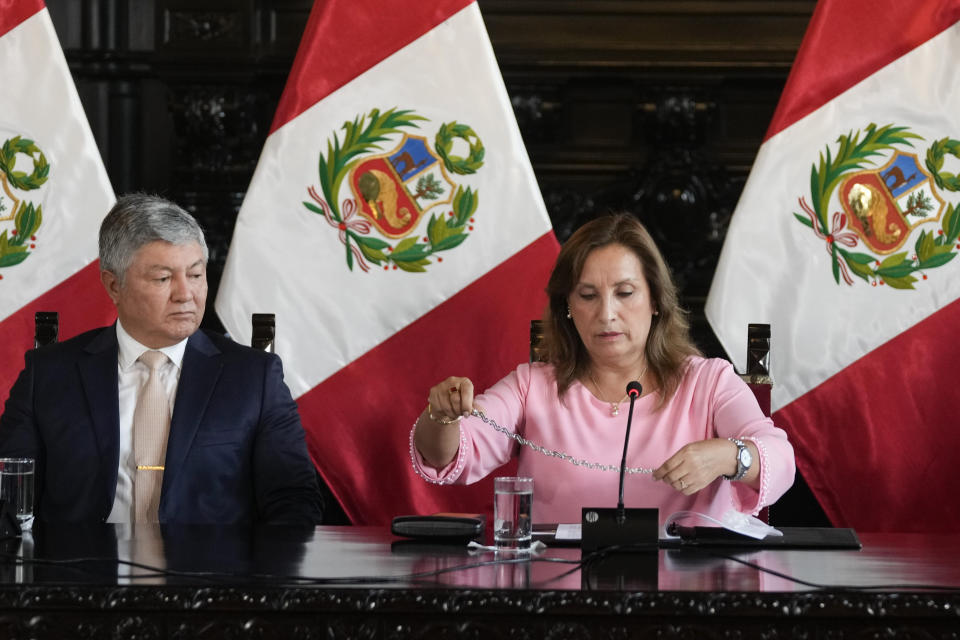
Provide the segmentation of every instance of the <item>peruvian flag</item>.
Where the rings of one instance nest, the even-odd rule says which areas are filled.
[[[820,0],[732,221],[706,305],[707,317],[733,360],[743,368],[746,325],[751,322],[771,323],[774,422],[787,431],[796,449],[797,465],[833,524],[868,531],[960,531],[960,474],[959,384],[953,374],[960,361],[960,112],[960,1],[940,0],[914,3],[870,0]]]
[[[459,488],[437,487],[421,481],[411,470],[409,431],[426,404],[428,388],[450,375],[470,376],[481,390],[528,358],[530,321],[540,316],[546,304],[544,288],[558,248],[476,3],[465,0],[423,2],[328,0],[315,3],[268,138],[240,212],[215,307],[231,336],[248,343],[252,312],[277,314],[276,352],[284,359],[286,380],[298,402],[313,460],[354,524],[384,524],[395,515],[441,511],[483,511],[492,503],[491,483]]]
[[[0,66],[3,70],[0,86],[0,337],[0,403],[4,402],[24,362],[24,352],[33,347],[35,311],[60,311],[60,339],[114,320],[115,310],[99,283],[98,257],[98,225],[114,202],[114,196],[48,12],[41,0],[15,0],[4,3],[0,16]]]

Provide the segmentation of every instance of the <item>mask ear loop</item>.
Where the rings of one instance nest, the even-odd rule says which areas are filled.
[[[728,529],[756,539],[763,539],[769,535],[777,537],[784,535],[781,531],[767,524],[755,517],[732,509],[730,509],[722,515],[722,526]]]
[[[680,536],[670,533],[671,525],[678,520],[686,518],[698,518],[715,524],[725,529],[756,539],[763,539],[769,535],[776,536],[782,536],[783,532],[750,515],[742,513],[733,509],[729,509],[723,515],[720,521],[706,514],[687,510],[675,512],[667,518],[663,527],[664,538],[679,538]]]

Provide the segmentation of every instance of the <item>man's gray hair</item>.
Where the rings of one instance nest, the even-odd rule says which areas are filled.
[[[178,205],[161,197],[147,194],[129,194],[120,197],[102,222],[99,234],[99,251],[100,269],[113,273],[122,285],[135,253],[143,246],[155,241],[163,241],[176,245],[183,245],[195,242],[202,248],[204,261],[208,260],[209,254],[202,230],[195,219]]]

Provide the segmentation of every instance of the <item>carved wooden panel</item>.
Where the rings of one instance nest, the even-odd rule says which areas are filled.
[[[253,0],[205,0],[199,3],[188,0],[157,0],[157,49],[159,53],[173,53],[184,55],[190,53],[221,58],[229,57],[233,54],[245,54],[249,52],[254,41]]]
[[[594,73],[598,69],[641,69],[716,73],[732,69],[789,68],[815,3],[810,1],[742,0],[701,1],[697,0],[594,0],[590,2],[575,0],[480,0],[479,4],[501,64],[506,67],[572,68]]]
[[[71,638],[156,639],[218,638],[385,639],[572,639],[694,638],[717,639],[754,638],[830,638],[834,639],[903,638],[957,640],[960,603],[955,593],[914,593],[813,592],[788,594],[767,593],[510,591],[353,588],[349,589],[287,588],[280,586],[143,587],[45,586],[8,585],[0,590],[0,637],[48,639]]]

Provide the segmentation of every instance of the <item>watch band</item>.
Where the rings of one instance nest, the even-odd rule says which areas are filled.
[[[749,465],[745,465],[742,460],[742,456],[745,451],[749,453],[745,443],[741,440],[737,438],[727,438],[737,446],[737,453],[736,457],[737,465],[736,472],[732,475],[723,474],[723,478],[730,481],[737,481],[742,479],[746,474],[749,469]]]

